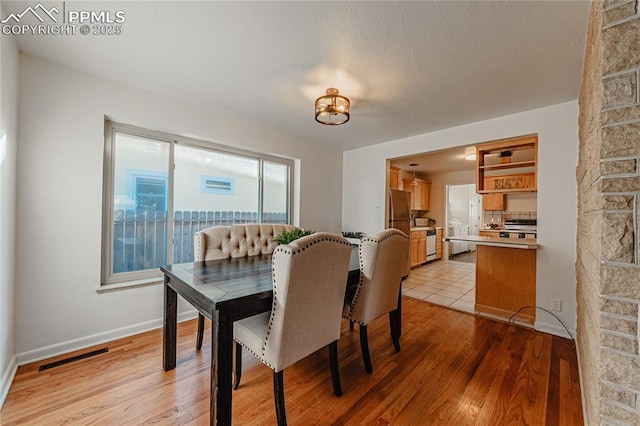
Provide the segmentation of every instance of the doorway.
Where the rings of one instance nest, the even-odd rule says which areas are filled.
[[[479,229],[482,229],[482,197],[476,193],[476,184],[457,184],[455,185],[447,185],[446,192],[446,198],[447,236],[462,236],[473,235],[477,236]],[[453,242],[448,244],[448,259],[469,263],[475,263],[475,244],[464,242]]]

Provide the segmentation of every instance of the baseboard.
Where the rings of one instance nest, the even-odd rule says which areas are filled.
[[[3,405],[17,371],[18,365],[16,360],[16,356],[12,356],[6,369],[3,373],[0,382],[0,409]]]
[[[495,315],[487,312],[475,311],[475,315],[504,323],[516,325],[521,327],[530,329],[535,330],[532,324],[522,321],[516,320],[512,322],[509,322],[507,317],[503,315]]]
[[[32,350],[17,354],[16,357],[17,365],[21,366],[27,364],[67,353],[108,342],[133,335],[160,328],[162,327],[162,318],[149,321],[84,337],[79,338]],[[178,322],[181,322],[197,318],[197,310],[192,310],[178,314]]]
[[[493,317],[501,319],[508,322],[511,317],[513,322],[523,323],[527,323],[533,326],[534,320],[534,316],[521,312],[517,313],[512,311],[502,309],[476,303],[475,302],[474,310],[479,314],[486,314]]]
[[[568,334],[566,329],[560,324],[557,325],[536,321],[534,327],[536,330],[557,336],[567,338],[574,339],[577,334],[575,329],[569,329],[570,335]]]

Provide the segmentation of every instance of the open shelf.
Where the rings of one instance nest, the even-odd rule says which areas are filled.
[[[493,170],[510,169],[515,168],[532,167],[536,167],[536,162],[532,160],[533,161],[523,161],[519,162],[505,163],[489,165],[479,166],[480,169],[487,170]]]
[[[503,193],[512,193],[533,192],[537,192],[537,189],[533,188],[529,188],[523,189],[517,188],[519,189],[506,189],[486,190],[484,189],[480,191],[476,192],[482,194]]]
[[[535,134],[525,136],[487,143],[476,146],[476,192],[482,194],[524,192],[537,192],[537,146],[538,138]],[[517,162],[486,164],[495,162],[495,155],[504,151],[511,151],[520,155]],[[528,169],[526,173],[521,170],[512,169]]]

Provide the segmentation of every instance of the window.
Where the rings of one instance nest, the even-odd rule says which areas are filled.
[[[242,223],[291,223],[291,178],[293,167],[293,161],[254,153],[238,151],[208,143],[107,121],[105,125],[105,149],[102,284],[109,284],[133,281],[149,282],[157,280],[161,275],[158,268],[166,263],[183,263],[193,261],[193,234],[206,227]]]
[[[285,212],[289,212],[289,197],[286,195],[289,194],[289,167],[285,164],[268,161],[263,161],[263,177],[264,181],[263,188],[263,221],[274,223],[287,223],[288,218]]]

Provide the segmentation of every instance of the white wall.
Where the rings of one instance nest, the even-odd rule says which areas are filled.
[[[538,160],[538,227],[541,233],[538,241],[542,248],[537,252],[537,305],[550,310],[552,298],[563,299],[563,311],[558,315],[572,331],[576,326],[575,265],[576,253],[576,210],[577,196],[575,170],[577,163],[578,133],[578,101],[561,104],[493,119],[344,152],[343,185],[343,229],[357,229],[371,233],[384,229],[385,193],[385,169],[386,159],[484,142],[515,136],[538,133],[539,137]],[[563,327],[548,314],[538,310],[535,328],[556,334],[563,335]]]
[[[537,212],[537,193],[510,193],[506,194],[505,201],[505,212]]]
[[[16,347],[19,364],[160,325],[162,314],[163,290],[161,285],[100,294],[95,291],[100,284],[101,217],[102,202],[103,124],[105,115],[116,121],[275,155],[285,155],[296,160],[297,174],[294,187],[301,195],[295,200],[297,224],[317,230],[339,232],[341,222],[342,156],[339,150],[311,143],[283,133],[225,116],[220,113],[82,75],[43,59],[21,54],[20,59],[17,231],[20,236],[17,244]],[[184,302],[178,309],[183,313],[192,309]]]
[[[18,50],[12,36],[1,35],[0,40],[0,147],[0,405],[1,407],[16,370],[14,341],[15,315],[14,303],[15,299],[15,227],[16,216],[15,212],[16,180],[17,122]]]

